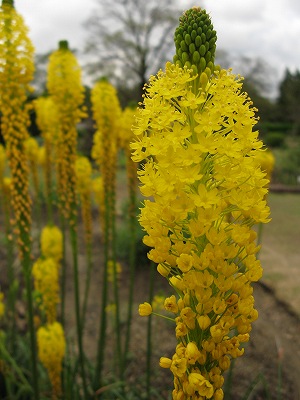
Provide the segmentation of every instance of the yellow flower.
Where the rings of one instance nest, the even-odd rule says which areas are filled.
[[[61,230],[56,226],[46,226],[42,229],[40,243],[41,241],[41,247],[42,255],[46,258],[51,258],[58,262],[62,259],[63,251],[63,238]]]
[[[40,360],[44,366],[47,370],[53,390],[54,397],[60,396],[62,391],[61,384],[62,361],[65,355],[66,344],[64,334],[63,328],[61,324],[57,322],[54,322],[38,328],[37,334],[38,352],[38,356]]]
[[[114,282],[115,279],[118,279],[122,271],[122,267],[120,263],[119,262],[115,262],[115,263],[111,260],[109,260],[107,265],[108,281],[110,282]],[[115,275],[116,273],[116,277]]]
[[[34,280],[34,286],[36,291],[40,294],[42,298],[41,309],[45,311],[47,320],[50,324],[55,321],[57,312],[56,307],[60,300],[59,297],[59,282],[58,267],[57,263],[54,259],[48,258],[43,259],[38,259],[34,264],[32,269],[32,273]]]
[[[96,123],[97,131],[94,137],[94,141],[92,149],[92,157],[96,162],[100,169],[101,174],[103,178],[104,189],[110,192],[114,192],[115,188],[116,160],[119,143],[119,133],[121,113],[121,109],[117,95],[116,89],[108,82],[105,80],[100,80],[93,87],[91,95],[93,117]]]
[[[253,228],[254,224],[268,222],[269,210],[265,200],[269,180],[258,159],[258,155],[263,152],[263,144],[258,138],[256,110],[247,94],[242,92],[242,79],[230,70],[222,70],[214,64],[216,34],[205,11],[196,7],[183,14],[175,34],[176,55],[173,63],[167,63],[165,69],[152,77],[146,87],[142,106],[137,110],[133,130],[136,137],[131,145],[133,161],[142,163],[138,172],[141,194],[152,199],[145,201],[138,220],[146,233],[144,243],[152,248],[147,257],[159,264],[157,272],[166,277],[180,298],[175,301],[175,296],[166,299],[165,306],[176,314],[175,335],[185,349],[185,356],[175,354],[170,368],[174,375],[175,396],[187,400],[194,396],[206,398],[221,397],[220,378],[210,379],[209,373],[215,368],[219,369],[218,377],[230,364],[230,358],[242,355],[239,339],[234,342],[238,335],[250,333],[252,323],[257,317],[250,288],[251,282],[259,280],[263,272],[260,263],[256,258],[258,248],[255,242],[256,236]],[[228,336],[233,338],[229,344]]]
[[[149,316],[152,312],[152,307],[148,302],[144,302],[144,303],[139,305],[139,311],[138,309],[140,316]]]

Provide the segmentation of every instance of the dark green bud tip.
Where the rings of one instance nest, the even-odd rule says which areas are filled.
[[[59,49],[62,50],[68,50],[69,48],[68,41],[66,40],[63,40],[59,41]]]
[[[10,7],[14,7],[14,0],[2,0],[2,6],[7,5],[12,6]]]
[[[196,70],[200,76],[204,72],[208,64],[210,65],[206,72],[209,70],[214,71],[214,65],[216,46],[215,44],[217,39],[216,31],[214,30],[209,16],[204,9],[197,7],[193,7],[185,12],[179,19],[179,26],[176,28],[174,38],[176,50],[176,54],[174,57],[174,61],[179,65],[188,66],[192,65],[194,71]]]

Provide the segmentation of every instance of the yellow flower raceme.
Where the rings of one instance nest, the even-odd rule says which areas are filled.
[[[61,324],[57,322],[53,322],[39,328],[37,332],[38,352],[38,356],[40,360],[44,366],[47,370],[52,386],[54,399],[60,396],[62,391],[61,384],[61,379],[62,365],[63,359],[65,355],[66,344],[65,339],[63,328]]]
[[[111,191],[115,191],[116,158],[119,145],[119,121],[121,117],[121,109],[115,88],[108,82],[103,80],[102,80],[95,84],[92,90],[91,98],[93,113],[93,117],[96,123],[97,131],[94,137],[94,142],[92,150],[92,155],[100,169],[104,184],[105,189]]]
[[[56,226],[46,226],[42,229],[40,242],[41,244],[41,250],[43,257],[47,258],[51,258],[58,262],[61,261],[63,253],[63,236],[61,230]]]
[[[60,48],[56,51],[52,53],[49,59],[47,87],[53,101],[57,107],[60,132],[57,143],[57,153],[56,158],[57,162],[58,182],[58,188],[60,200],[60,205],[64,214],[68,218],[73,216],[69,213],[75,212],[76,197],[75,184],[75,164],[76,158],[77,136],[76,125],[85,115],[81,106],[84,100],[84,88],[81,81],[81,70],[76,58],[68,48],[67,42],[60,42]]]
[[[34,66],[34,48],[28,36],[28,30],[24,23],[23,19],[9,2],[3,2],[0,8],[0,96],[1,130],[5,141],[6,149],[12,176],[12,204],[15,216],[18,226],[17,230],[20,253],[20,257],[28,259],[30,247],[30,240],[29,231],[31,223],[31,218],[30,214],[31,210],[28,189],[28,169],[26,157],[24,150],[24,141],[28,136],[27,128],[30,123],[28,113],[29,106],[26,106],[27,94],[31,89],[29,84],[33,78]]]
[[[45,311],[48,323],[53,323],[56,319],[57,310],[56,309],[57,305],[59,302],[59,275],[58,270],[59,270],[57,261],[51,258],[46,258],[44,259],[38,259],[34,264],[32,269],[32,273],[34,280],[34,286],[36,291],[41,295],[42,301],[41,305],[41,309]]]
[[[44,145],[42,153],[40,153],[39,158],[39,163],[43,166],[45,179],[46,194],[47,198],[51,198],[52,174],[52,164],[55,159],[56,148],[58,141],[60,133],[59,113],[56,104],[51,97],[39,97],[34,103],[37,117],[36,119],[38,127],[41,131],[41,135],[44,140]]]
[[[258,154],[262,152],[263,145],[254,129],[257,120],[251,100],[242,91],[241,79],[227,70],[217,71],[212,65],[203,72],[201,66],[197,67],[201,79],[194,70],[167,62],[165,70],[150,78],[150,83],[147,87],[142,108],[138,109],[134,131],[137,139],[132,143],[133,161],[144,163],[138,173],[141,184],[141,193],[154,200],[145,200],[140,217],[140,223],[146,232],[144,242],[152,248],[147,257],[158,264],[158,270],[176,290],[177,296],[172,296],[165,301],[165,308],[175,314],[175,332],[179,342],[171,363],[162,360],[161,365],[170,369],[174,375],[173,399],[189,400],[193,398],[222,398],[223,371],[229,368],[230,360],[243,354],[240,345],[248,340],[252,322],[257,318],[251,284],[261,278],[262,268],[255,256],[259,248],[255,245],[256,234],[252,228],[255,223],[268,222],[269,209],[264,198],[267,192],[268,179],[257,161]]]

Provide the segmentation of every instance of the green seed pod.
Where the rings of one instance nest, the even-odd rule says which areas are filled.
[[[209,16],[206,11],[197,6],[186,11],[179,19],[179,26],[175,31],[174,39],[175,43],[177,57],[175,62],[178,64],[178,60],[184,65],[190,68],[191,66],[195,65],[194,72],[196,69],[200,75],[204,71],[208,63],[214,60],[215,45],[216,39],[216,34],[214,30]]]
[[[194,42],[193,44],[192,42],[189,46],[189,50],[190,54],[193,54],[195,51],[196,50]]]
[[[212,61],[209,61],[207,64],[207,68],[209,68],[212,72],[215,68],[214,65]]]
[[[212,58],[211,53],[209,50],[205,55],[206,62],[209,63],[211,60],[211,56]]]
[[[183,51],[187,51],[188,50],[188,46],[186,44],[184,40],[182,40],[180,44],[180,46]]]
[[[183,52],[182,55],[181,59],[184,65],[189,59],[189,57],[187,52]]]
[[[198,51],[194,51],[193,56],[193,64],[198,65],[200,61],[200,57],[201,58],[199,53]]]
[[[191,40],[194,41],[195,41],[195,40],[197,36],[197,31],[195,30],[194,29],[191,33]]]
[[[190,61],[186,61],[184,65],[186,67],[189,69],[191,69],[192,64],[191,63]]]
[[[211,29],[208,29],[206,33],[206,37],[208,41],[211,37],[212,33]]]
[[[217,39],[214,35],[209,41],[209,43],[210,47],[214,46],[216,42],[216,38]]]
[[[188,34],[186,34],[184,39],[186,44],[189,45],[191,44],[191,36]]]
[[[204,72],[208,77],[209,78],[211,76],[212,72],[210,68],[206,67],[204,71]]]
[[[206,86],[208,82],[208,77],[205,72],[202,72],[200,75],[200,83],[202,88],[205,89]]]
[[[202,57],[201,56],[199,65],[200,67],[200,71],[204,71],[206,67],[206,61],[204,57]]]
[[[198,48],[199,49],[202,43],[201,38],[200,36],[196,36],[195,41],[196,48]]]
[[[204,44],[203,43],[200,47],[199,52],[201,56],[204,56],[206,52],[206,48]]]

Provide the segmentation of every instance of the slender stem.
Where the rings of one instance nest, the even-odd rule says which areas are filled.
[[[46,201],[47,207],[47,215],[48,223],[50,226],[53,222],[53,218],[52,189],[52,180],[51,159],[51,144],[49,140],[45,139],[45,153],[46,151],[45,158],[46,156],[45,165],[45,172],[44,170],[45,182]]]
[[[136,202],[136,194],[135,187],[130,181],[129,186],[130,195],[129,214],[130,243],[129,263],[130,277],[129,290],[128,303],[127,326],[124,354],[124,365],[125,365],[129,350],[131,331],[132,312],[133,306],[133,299],[135,278],[136,258],[136,218],[135,214]]]
[[[109,226],[109,222],[110,217],[109,212],[109,200],[106,190],[105,192],[105,200],[104,233],[104,261],[103,272],[102,293],[101,314],[99,330],[98,342],[97,351],[97,355],[93,387],[95,391],[101,387],[102,383],[102,377],[104,361],[104,352],[106,340],[106,330],[107,322],[106,309],[108,298],[108,284],[107,280],[108,274],[107,268],[109,257],[109,239],[110,233]]]
[[[122,380],[123,372],[123,367],[122,352],[121,341],[120,318],[119,295],[118,279],[117,275],[116,262],[116,229],[115,206],[115,193],[113,189],[110,194],[110,210],[111,218],[112,240],[112,251],[113,273],[114,277],[113,281],[113,285],[115,306],[115,320],[116,342],[116,353],[118,362],[120,377]]]
[[[31,357],[32,371],[32,377],[34,393],[34,399],[37,400],[40,398],[39,393],[38,377],[37,368],[37,350],[34,323],[33,303],[32,292],[31,270],[30,247],[30,238],[27,232],[21,229],[21,238],[23,235],[24,244],[25,244],[22,261],[22,264],[25,281],[26,293],[27,304],[28,318],[28,323],[30,338]]]
[[[146,376],[146,386],[147,398],[151,399],[150,398],[151,378],[151,367],[152,345],[152,314],[148,316],[147,335],[147,350],[146,369],[147,367]],[[153,299],[154,287],[154,280],[155,270],[154,263],[151,262],[150,271],[150,276],[149,297],[149,303],[151,304]]]
[[[82,312],[82,319],[81,317],[82,323],[82,331],[84,331],[86,316],[88,297],[90,285],[92,266],[93,268],[92,257],[92,245],[90,241],[86,244],[86,257],[87,269],[85,285]]]
[[[77,335],[79,355],[79,359],[81,370],[81,375],[85,397],[87,400],[88,396],[85,371],[84,362],[84,358],[82,338],[82,330],[80,314],[80,293],[79,289],[78,266],[78,248],[77,239],[76,220],[76,216],[73,214],[70,221],[70,233],[72,248],[73,257],[74,287],[75,305],[76,321]]]
[[[15,280],[15,273],[13,264],[14,252],[14,242],[12,234],[13,234],[11,227],[10,221],[11,217],[11,212],[7,196],[3,196],[3,205],[5,221],[5,234],[7,254],[7,266],[8,288],[8,300],[7,298],[9,320],[11,324],[9,337],[10,345],[10,349],[14,349],[16,329],[15,306],[16,296],[18,286]]]
[[[63,250],[61,266],[62,264],[61,285],[61,322],[63,327],[65,327],[65,307],[66,287],[66,232],[65,219],[62,212],[61,214],[60,212],[60,223],[62,232],[63,240]]]
[[[82,217],[84,226],[85,246],[85,251],[87,267],[85,284],[83,301],[82,314],[82,330],[84,331],[88,298],[90,286],[91,274],[93,266],[92,257],[92,221],[91,210],[90,193],[86,193],[81,196]]]

